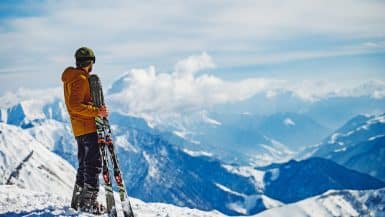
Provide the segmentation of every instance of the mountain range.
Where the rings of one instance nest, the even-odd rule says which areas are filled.
[[[368,116],[359,115],[351,119],[344,125],[329,136],[320,143],[314,146],[310,146],[307,150],[300,154],[302,156],[321,157],[332,160],[344,166],[370,175],[384,181],[385,179],[385,114]]]
[[[181,123],[179,119],[161,124],[152,122],[142,117],[112,111],[110,115],[115,143],[129,194],[147,203],[159,202],[206,211],[216,210],[227,215],[255,215],[267,209],[278,209],[286,207],[286,203],[299,203],[297,211],[305,212],[301,201],[308,198],[323,210],[327,210],[331,207],[322,207],[322,198],[334,200],[335,195],[350,195],[345,189],[365,190],[363,194],[374,198],[375,192],[382,194],[382,190],[366,190],[383,188],[384,154],[383,149],[384,115],[358,116],[331,134],[330,125],[321,124],[310,116],[311,112],[282,112],[265,115],[243,112],[238,113],[203,111],[186,115]],[[72,190],[76,164],[76,144],[73,138],[66,111],[61,98],[50,98],[50,100],[40,99],[27,99],[0,109],[0,172],[3,178],[1,185],[9,184],[32,191],[46,191],[68,198]],[[355,203],[366,203],[362,197],[354,193],[345,200],[359,213],[365,211]],[[296,160],[291,160],[303,146],[318,143],[300,152]],[[187,208],[176,208],[172,206],[171,210],[185,212]],[[4,192],[20,191],[3,187]],[[346,206],[339,208],[341,212],[348,212]],[[339,189],[334,195],[328,191],[333,189]],[[198,215],[210,215],[203,211]],[[20,197],[28,197],[29,193],[25,196],[20,192]],[[37,195],[33,192],[31,198]]]
[[[294,202],[323,193],[331,189],[371,189],[384,187],[384,183],[367,175],[350,170],[328,160],[317,158],[313,158],[301,161],[291,161],[284,163],[278,163],[263,167],[240,166],[236,164],[229,164],[218,159],[210,153],[202,151],[191,150],[186,146],[189,142],[180,137],[176,140],[168,140],[170,133],[149,126],[144,119],[111,112],[111,122],[125,180],[130,195],[141,199],[147,202],[161,202],[208,211],[214,209],[229,215],[252,215],[271,208],[281,206],[285,203]],[[55,113],[28,109],[28,103],[20,103],[8,109],[7,120],[15,120],[12,116],[25,117],[16,122],[2,123],[3,128],[2,132],[4,145],[11,143],[5,138],[25,138],[40,145],[37,149],[51,150],[53,155],[58,154],[76,167],[76,145],[72,138],[68,122],[62,113]],[[32,183],[36,178],[27,176],[16,177],[14,182],[22,182],[27,179]],[[39,108],[51,108],[57,106],[64,106],[58,101],[52,101],[53,105],[45,104]],[[23,143],[15,139],[10,147],[18,148]],[[10,167],[17,168],[17,164],[24,160],[19,157]],[[61,170],[73,175],[73,167]],[[71,181],[66,180],[67,193],[72,186]],[[61,173],[51,172],[52,177],[62,177]],[[32,184],[26,188],[39,191]],[[14,158],[7,154],[5,159]],[[11,131],[7,128],[13,129],[15,133],[11,135]],[[179,144],[172,143],[176,141],[184,141]],[[20,171],[25,171],[25,167],[21,167]],[[48,171],[57,171],[54,167]],[[261,135],[262,140],[267,138]]]

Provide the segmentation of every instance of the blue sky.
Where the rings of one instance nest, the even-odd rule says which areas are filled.
[[[200,55],[203,51],[211,57],[216,66],[203,70],[201,74],[207,73],[222,79],[232,81],[254,78],[282,79],[291,82],[306,80],[322,80],[331,81],[341,85],[352,86],[364,81],[375,80],[385,81],[385,8],[385,2],[374,0],[365,1],[355,0],[313,2],[303,0],[287,1],[169,1],[138,2],[134,1],[115,1],[108,3],[101,1],[0,1],[0,95],[7,91],[14,91],[20,87],[31,88],[57,87],[61,85],[60,74],[66,66],[73,64],[73,54],[76,48],[85,45],[94,49],[97,57],[95,71],[101,75],[103,82],[109,85],[115,79],[133,68],[146,68],[153,64],[158,72],[172,73],[177,62],[192,55]]]

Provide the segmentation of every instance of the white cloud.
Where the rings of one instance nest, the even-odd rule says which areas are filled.
[[[102,78],[104,83],[109,84],[124,70],[157,64],[161,71],[171,71],[171,68],[161,68],[171,66],[179,57],[202,51],[207,51],[215,56],[217,64],[222,68],[263,64],[272,64],[290,61],[352,55],[384,51],[385,23],[385,1],[337,0],[329,0],[317,2],[304,0],[284,1],[175,1],[129,2],[121,0],[107,3],[103,1],[40,1],[33,6],[34,10],[42,10],[35,16],[1,18],[0,35],[0,76],[1,82],[0,93],[22,87],[54,87],[61,84],[60,75],[65,67],[74,63],[73,52],[78,47],[84,45],[94,48],[98,59],[94,69]],[[180,107],[193,108],[245,99],[258,92],[268,89],[267,95],[273,98],[278,92],[278,87],[284,87],[302,98],[312,100],[344,89],[336,84],[321,84],[317,81],[286,81],[256,78],[228,81],[209,74],[197,76],[194,72],[216,66],[209,55],[200,55],[200,61],[193,58],[180,65],[176,65],[173,73],[160,73],[153,68],[133,70],[125,75],[126,83],[132,85],[131,107],[135,110],[155,110],[164,106],[163,110],[172,110]],[[301,44],[302,40],[314,40],[315,47],[319,38],[325,38],[331,41],[331,46],[314,48],[305,46],[301,49],[291,49],[291,43]],[[380,90],[376,90],[375,98],[383,95]],[[319,90],[313,90],[312,85],[319,86]],[[26,4],[20,7],[29,8],[31,4]],[[144,100],[134,98],[143,95]],[[280,44],[289,46],[280,48]],[[141,91],[138,94],[134,87]]]
[[[194,73],[199,71],[203,69],[211,68],[215,68],[215,64],[213,62],[211,57],[205,53],[200,54],[202,55],[196,56],[191,56],[186,59],[179,61],[175,66],[175,70],[174,75],[177,76],[188,76],[190,77],[194,75]]]
[[[217,77],[208,74],[196,75],[195,73],[200,70],[210,68],[214,66],[210,56],[205,53],[197,56],[191,56],[178,62],[175,66],[175,72],[171,73],[157,73],[153,65],[147,69],[133,69],[115,82],[110,90],[110,100],[119,108],[123,111],[135,113],[157,113],[186,112],[209,108],[214,105],[244,100],[269,87],[272,88],[280,83],[280,81],[258,78],[253,78],[236,81],[226,81]]]
[[[204,53],[191,56],[179,61],[175,64],[174,71],[169,73],[163,73],[157,72],[154,66],[142,69],[138,68],[125,73],[115,81],[106,94],[107,105],[111,110],[145,118],[152,126],[158,123],[171,123],[178,126],[185,121],[190,122],[186,115],[196,117],[196,119],[205,119],[205,111],[209,110],[215,106],[229,103],[236,104],[259,94],[254,100],[274,107],[275,100],[281,100],[282,96],[287,97],[291,95],[300,99],[298,103],[312,102],[335,96],[346,97],[356,97],[363,96],[381,100],[385,99],[385,82],[380,80],[363,81],[361,85],[348,87],[340,86],[339,81],[327,80],[298,80],[300,81],[269,79],[258,77],[251,77],[239,80],[225,80],[204,71],[216,65],[210,55]],[[50,102],[56,99],[63,99],[62,88],[51,89],[28,89],[20,88],[15,92],[8,92],[0,97],[0,108],[6,108],[21,101],[38,99],[38,102]]]
[[[215,66],[212,59],[208,54],[204,53],[203,54],[189,57],[178,62],[173,73],[157,73],[154,66],[144,69],[134,69],[126,73],[113,84],[108,98],[113,108],[118,108],[119,111],[136,115],[149,117],[160,116],[171,116],[177,113],[182,114],[188,112],[192,112],[209,109],[213,106],[220,104],[230,103],[234,103],[246,100],[258,93],[265,94],[268,100],[272,100],[281,93],[288,92],[305,101],[317,101],[328,97],[341,96],[351,97],[366,96],[372,97],[378,99],[385,97],[385,82],[381,81],[372,81],[366,82],[361,85],[347,88],[340,85],[336,82],[323,80],[311,80],[293,81],[259,78],[251,77],[246,79],[234,81],[228,81],[209,74],[197,74],[198,71]]]
[[[61,88],[40,89],[18,88],[18,90],[13,92],[9,91],[0,96],[0,108],[7,108],[16,104],[23,101],[36,100],[34,101],[50,102],[56,99],[63,99],[63,93]]]
[[[35,16],[9,18],[2,20],[0,39],[0,64],[5,68],[12,68],[27,65],[34,71],[41,70],[40,76],[66,66],[62,65],[73,63],[73,51],[80,46],[86,45],[96,49],[99,69],[116,75],[120,73],[117,69],[126,68],[133,65],[163,64],[168,65],[174,61],[176,57],[205,50],[219,52],[218,61],[224,66],[267,63],[328,56],[345,55],[383,50],[383,46],[372,46],[379,43],[375,41],[357,50],[345,49],[337,45],[330,49],[320,50],[295,50],[287,49],[271,52],[271,45],[297,39],[299,44],[303,35],[340,39],[380,38],[385,36],[385,25],[383,13],[385,6],[384,1],[336,0],[328,0],[320,2],[301,0],[293,1],[237,1],[233,2],[213,1],[169,1],[166,5],[163,1],[142,2],[115,1],[107,4],[103,1],[43,1],[36,3],[41,13]],[[32,6],[24,5],[27,9]]]

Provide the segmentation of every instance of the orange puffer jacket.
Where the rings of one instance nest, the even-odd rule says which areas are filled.
[[[70,116],[73,132],[75,136],[78,136],[96,132],[95,118],[100,110],[97,107],[93,106],[90,94],[90,89],[88,81],[89,74],[83,70],[72,67],[68,67],[62,74],[62,78],[64,90],[65,103]]]

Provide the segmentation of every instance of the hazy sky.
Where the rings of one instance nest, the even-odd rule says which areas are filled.
[[[194,55],[208,54],[213,67],[206,67],[203,72],[221,79],[232,81],[257,78],[280,79],[290,81],[315,80],[331,81],[338,84],[347,86],[370,80],[385,80],[385,1],[379,0],[335,0],[313,1],[304,0],[292,1],[113,1],[8,1],[2,0],[0,4],[0,94],[23,87],[34,88],[61,87],[60,75],[65,67],[74,63],[73,52],[80,46],[90,46],[96,53],[95,72],[101,75],[103,82],[107,85],[124,73],[134,68],[147,68],[151,65],[155,66],[157,72],[172,74],[178,61]]]

